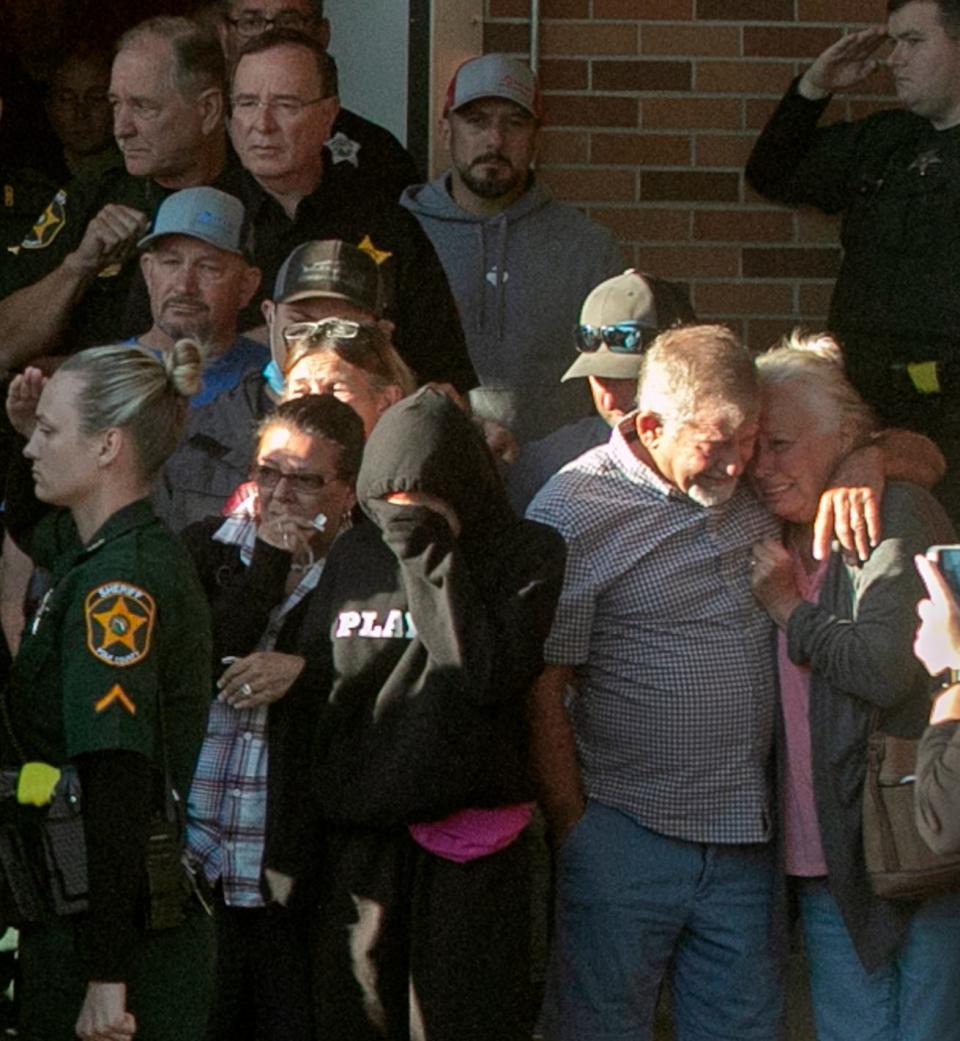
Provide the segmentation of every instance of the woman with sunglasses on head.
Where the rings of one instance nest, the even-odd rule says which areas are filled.
[[[391,405],[416,389],[414,377],[377,323],[336,318],[330,318],[315,322],[299,322],[285,326],[282,335],[286,347],[284,400],[307,394],[331,394],[351,407],[362,419],[366,436],[370,434],[380,415]]]
[[[6,408],[13,427],[29,440],[23,453],[31,467],[37,500],[53,508],[33,527],[32,500],[7,496],[7,519],[13,533],[53,581],[23,635],[0,712],[4,820],[28,852],[27,877],[47,878],[38,895],[47,912],[27,919],[20,932],[20,1037],[32,1041],[114,1041],[134,1036],[145,1041],[200,1039],[212,986],[213,933],[210,921],[184,894],[175,805],[189,785],[206,718],[210,647],[209,615],[192,566],[180,543],[154,515],[148,499],[152,480],[177,442],[189,398],[200,387],[201,355],[192,341],[180,341],[160,361],[137,347],[118,345],[88,349],[70,357],[48,381],[32,367],[11,382]],[[72,856],[48,872],[39,845],[40,833],[80,807],[87,910],[68,906],[68,894],[56,880],[77,878]],[[158,886],[158,842],[169,852],[163,877],[173,888]]]
[[[261,424],[250,482],[227,518],[216,516],[188,527],[181,535],[196,563],[213,612],[215,696],[187,808],[187,849],[193,863],[213,888],[218,940],[217,981],[207,1040],[310,1041],[309,963],[303,917],[267,901],[261,883],[261,858],[272,815],[272,789],[281,771],[298,767],[272,754],[292,711],[287,693],[303,666],[288,625],[304,608],[319,579],[328,549],[342,528],[349,527],[364,436],[362,421],[351,408],[327,394],[302,396],[284,403]]]

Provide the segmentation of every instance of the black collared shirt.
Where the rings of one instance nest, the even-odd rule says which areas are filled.
[[[242,171],[234,190],[245,204],[247,219],[246,246],[263,275],[259,294],[241,315],[240,328],[250,328],[260,323],[259,302],[272,294],[277,271],[291,251],[302,242],[320,239],[341,239],[367,250],[379,264],[384,298],[383,316],[396,324],[395,346],[421,382],[433,380],[450,382],[462,392],[478,384],[468,356],[459,315],[442,266],[430,242],[417,221],[397,203],[356,190],[351,168],[345,169],[328,163],[319,187],[300,202],[293,220],[247,171]]]

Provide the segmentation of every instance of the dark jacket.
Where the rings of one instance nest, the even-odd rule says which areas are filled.
[[[913,906],[873,897],[864,864],[862,836],[862,803],[868,735],[876,728],[902,737],[918,737],[923,730],[928,707],[929,677],[912,653],[916,604],[923,590],[913,565],[913,555],[932,544],[952,540],[953,530],[936,501],[927,492],[906,483],[891,483],[886,490],[882,512],[883,540],[861,567],[846,566],[837,552],[831,559],[817,604],[803,603],[792,614],[787,627],[788,651],[791,661],[811,667],[809,717],[816,810],[831,888],[858,954],[868,972],[887,960],[902,940]]]
[[[428,388],[388,409],[370,437],[358,482],[358,499],[370,519],[338,538],[302,626],[310,664],[296,686],[312,687],[312,719],[294,732],[301,741],[308,728],[314,733],[310,812],[324,822],[391,829],[413,821],[438,819],[467,806],[494,806],[531,798],[522,710],[525,692],[543,667],[542,651],[562,582],[564,547],[559,535],[545,526],[515,518],[494,463],[476,428],[445,396]],[[426,491],[452,506],[463,527],[457,538],[441,515],[425,507],[392,505],[381,498],[390,491]],[[284,844],[265,862],[296,874],[296,852]],[[294,790],[283,814],[290,822],[304,809],[299,790]]]

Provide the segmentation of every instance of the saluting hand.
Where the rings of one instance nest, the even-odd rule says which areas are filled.
[[[854,87],[867,78],[881,65],[881,61],[873,56],[876,51],[887,38],[886,28],[882,25],[876,25],[844,36],[822,52],[801,78],[798,85],[799,94],[810,100],[819,100],[830,94]]]
[[[47,378],[39,368],[31,366],[13,378],[9,386],[6,402],[6,411],[12,426],[23,437],[29,439],[32,435],[36,422],[36,413],[38,402]]]

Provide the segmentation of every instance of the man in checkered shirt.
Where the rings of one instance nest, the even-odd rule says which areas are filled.
[[[541,802],[559,849],[557,923],[545,1008],[545,1036],[552,1041],[607,1041],[649,1037],[663,974],[671,968],[675,1031],[679,1041],[771,1041],[781,1033],[782,998],[771,930],[775,877],[769,768],[777,693],[771,625],[749,589],[751,544],[778,533],[778,526],[739,481],[754,447],[760,396],[751,357],[732,332],[721,327],[697,326],[668,331],[647,351],[639,379],[639,409],[616,428],[609,443],[588,452],[551,479],[534,500],[527,515],[558,528],[568,542],[567,574],[556,621],[544,653],[549,664],[532,691],[534,755],[541,781]]]

